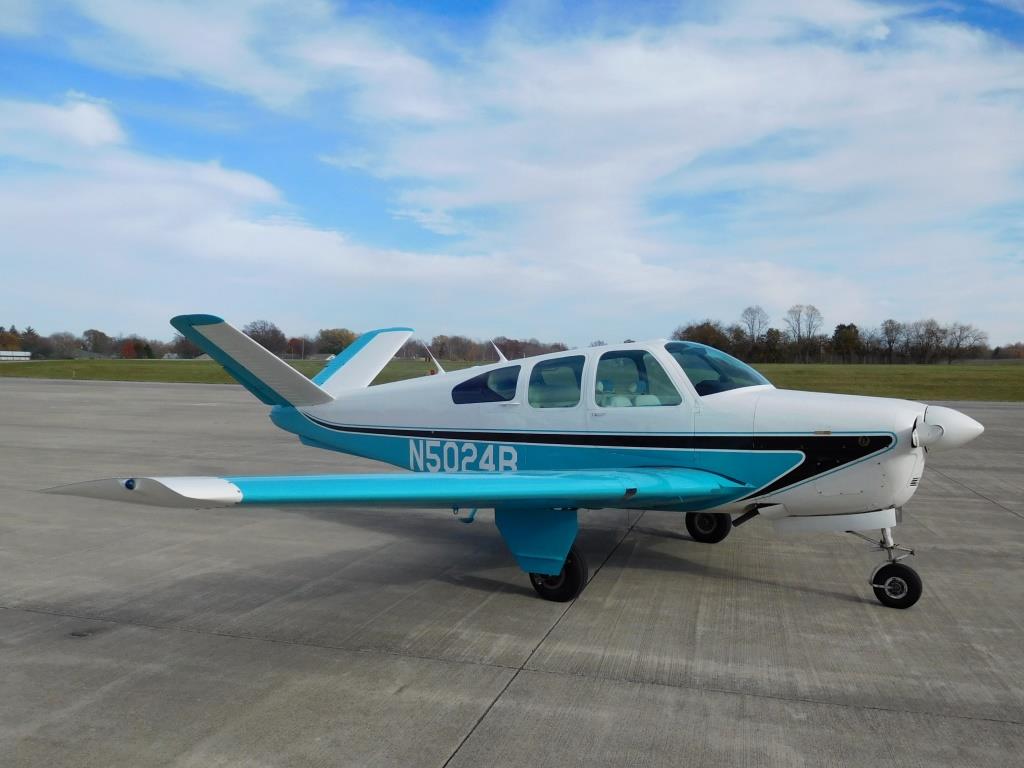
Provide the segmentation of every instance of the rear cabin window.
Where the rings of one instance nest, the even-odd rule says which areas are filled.
[[[660,363],[646,350],[621,350],[605,353],[600,359],[597,370],[595,389],[595,402],[600,407],[639,407],[680,405],[682,399]]]
[[[581,355],[559,358],[537,363],[532,370],[529,383],[528,398],[530,405],[537,408],[570,408],[579,404],[581,396],[581,384],[585,358]]]
[[[518,379],[521,366],[516,365],[509,367],[493,370],[464,381],[455,387],[452,392],[452,399],[455,404],[465,404],[510,401],[515,397]]]

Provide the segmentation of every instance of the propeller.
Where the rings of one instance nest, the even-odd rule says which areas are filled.
[[[984,426],[962,412],[944,406],[927,406],[922,417],[915,418],[911,438],[913,447],[924,447],[927,451],[946,450],[961,446],[980,436],[984,431]]]

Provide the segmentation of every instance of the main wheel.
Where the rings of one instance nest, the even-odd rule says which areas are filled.
[[[687,531],[694,540],[703,543],[717,543],[725,539],[731,530],[732,526],[730,515],[723,513],[715,513],[699,512],[697,513],[687,513],[685,519]]]
[[[872,580],[872,585],[875,596],[884,606],[901,609],[905,609],[914,605],[920,597],[922,592],[922,582],[917,572],[910,567],[899,563],[889,563],[876,571]]]
[[[536,573],[530,573],[530,580],[536,592],[544,599],[559,602],[567,602],[578,596],[586,584],[588,577],[588,567],[585,558],[574,546],[570,550],[560,573],[554,576]]]

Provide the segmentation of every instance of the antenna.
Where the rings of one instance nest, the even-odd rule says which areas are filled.
[[[445,370],[432,353],[429,347],[425,342],[423,345],[426,351],[433,363],[436,368],[438,373],[445,374],[446,372]]]
[[[490,342],[492,346],[497,353],[499,358],[499,362],[509,362],[505,356],[495,343],[493,340]]]

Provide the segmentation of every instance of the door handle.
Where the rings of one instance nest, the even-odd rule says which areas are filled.
[[[513,406],[517,406],[522,404],[517,401],[502,401],[497,404],[504,407]]]

